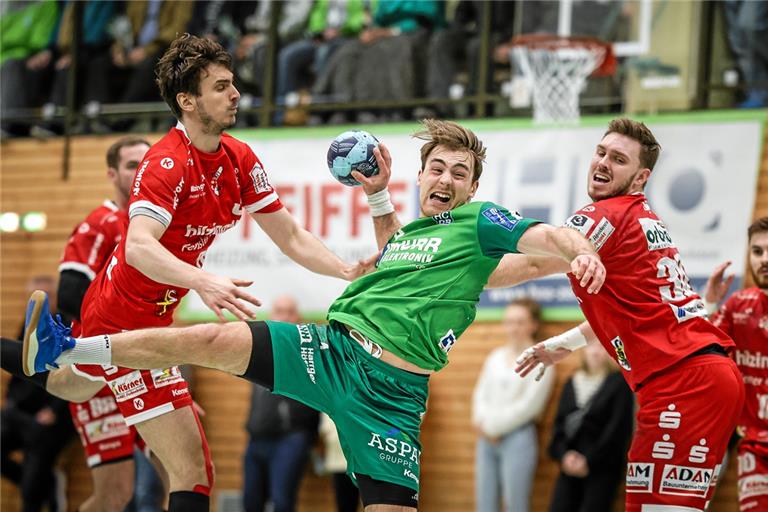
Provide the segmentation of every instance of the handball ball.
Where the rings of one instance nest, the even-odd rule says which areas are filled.
[[[379,141],[368,132],[359,130],[345,132],[336,137],[329,147],[327,155],[327,164],[332,175],[344,185],[353,186],[361,184],[351,176],[351,171],[357,171],[367,177],[373,176],[380,171],[373,151],[378,145]]]

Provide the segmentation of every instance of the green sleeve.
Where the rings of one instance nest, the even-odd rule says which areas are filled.
[[[503,207],[487,201],[480,209],[477,220],[478,241],[483,255],[493,258],[500,258],[507,253],[518,253],[517,245],[520,238],[527,229],[533,225],[540,223],[540,221],[522,217],[516,213],[512,213]]]
[[[310,12],[308,23],[308,33],[311,35],[319,34],[323,32],[326,27],[326,18],[328,6],[328,0],[316,0]]]

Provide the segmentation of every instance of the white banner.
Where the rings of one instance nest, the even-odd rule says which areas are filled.
[[[669,122],[649,123],[663,148],[646,191],[653,209],[666,223],[679,250],[694,285],[701,284],[717,264],[729,259],[740,283],[745,264],[746,232],[754,206],[762,131],[762,120],[730,121],[726,118],[718,122]],[[476,200],[491,200],[525,215],[560,225],[574,211],[590,201],[586,193],[586,178],[591,157],[604,132],[605,126],[562,129],[498,129],[496,124],[483,130],[482,124],[475,131],[489,149]],[[344,259],[350,261],[373,254],[377,248],[362,188],[338,184],[326,169],[325,156],[331,137],[307,131],[306,138],[248,140],[259,157],[281,198],[299,222]],[[256,281],[249,291],[263,301],[266,312],[275,298],[285,294],[296,296],[303,311],[321,315],[347,285],[341,280],[315,275],[286,258],[249,218],[219,237],[208,252],[205,267],[209,272]],[[393,172],[390,191],[402,222],[418,217],[417,173],[420,168],[420,141],[412,139],[409,132],[379,137],[392,152]],[[500,306],[521,293],[529,294],[550,308],[564,307],[572,313],[576,303],[564,276],[540,281],[507,290],[485,292],[480,306]],[[196,294],[190,293],[179,317],[190,320],[211,316]]]

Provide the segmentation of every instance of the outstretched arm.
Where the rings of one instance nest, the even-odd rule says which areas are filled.
[[[596,341],[597,337],[588,322],[585,321],[576,327],[539,343],[525,350],[516,361],[517,365],[515,370],[522,378],[538,367],[538,372],[536,377],[537,381],[541,379],[545,372],[546,368],[553,365],[568,356],[574,351],[587,345],[587,343]]]
[[[531,280],[558,273],[566,273],[570,271],[570,266],[564,259],[548,256],[533,256],[522,254],[507,254],[502,259],[497,267],[491,275],[485,288],[497,288],[510,287]]]

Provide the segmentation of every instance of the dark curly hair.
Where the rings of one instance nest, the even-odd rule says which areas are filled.
[[[200,84],[205,68],[211,64],[217,64],[225,67],[231,71],[232,67],[231,55],[217,42],[185,33],[176,38],[157,63],[155,67],[156,82],[159,88],[161,95],[176,117],[180,120],[182,113],[175,96],[180,93],[188,93],[200,96]]]

